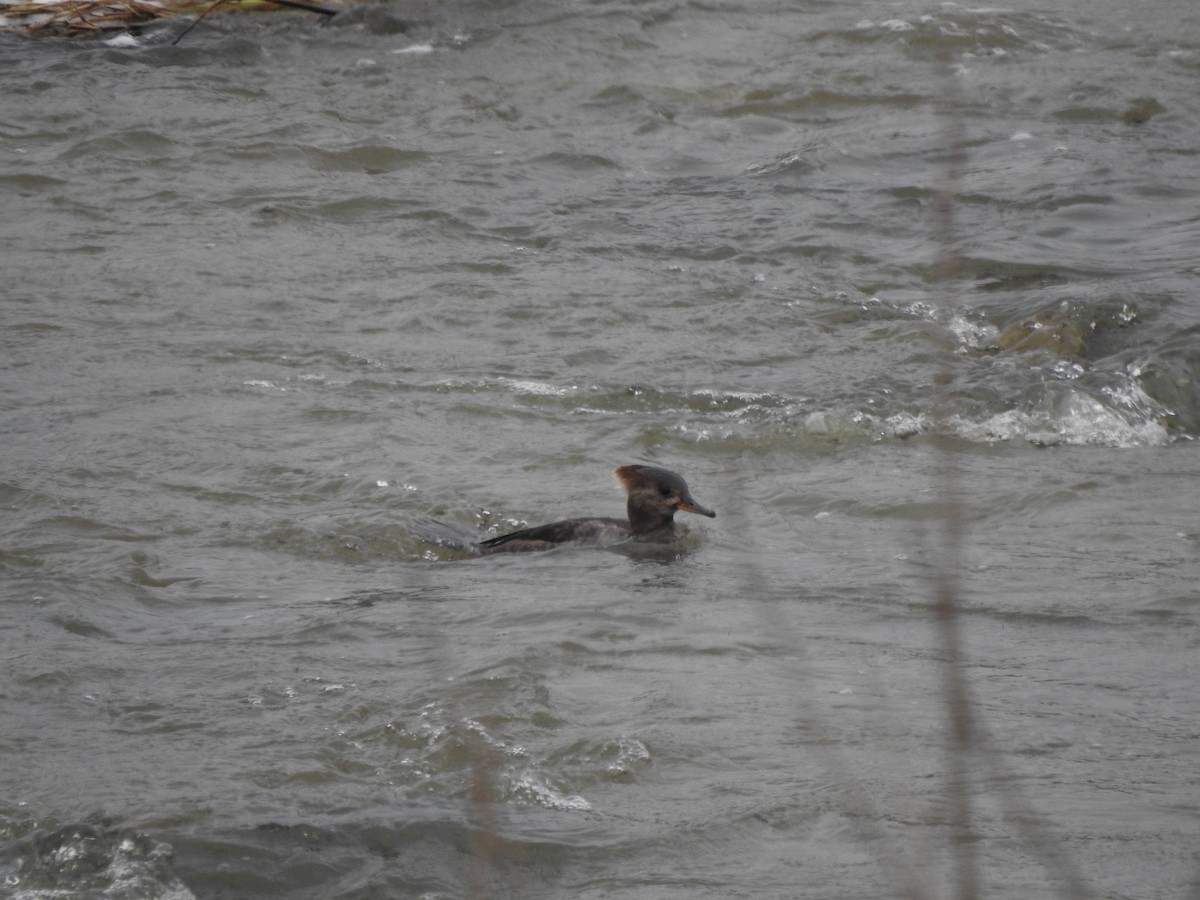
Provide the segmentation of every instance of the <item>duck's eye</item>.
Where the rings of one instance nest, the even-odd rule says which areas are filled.
[[[665,485],[660,487],[660,492],[663,497],[670,497],[672,493],[672,489],[668,486]]]

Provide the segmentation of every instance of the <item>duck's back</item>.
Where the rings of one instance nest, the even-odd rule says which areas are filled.
[[[628,522],[617,518],[576,518],[520,530],[481,542],[476,545],[476,552],[480,555],[502,552],[542,551],[564,546],[608,546],[628,540],[633,535]]]

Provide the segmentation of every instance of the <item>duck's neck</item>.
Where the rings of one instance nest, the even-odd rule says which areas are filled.
[[[627,512],[632,532],[637,535],[665,528],[673,529],[673,510],[665,515],[635,502],[634,498],[630,497],[627,502]]]

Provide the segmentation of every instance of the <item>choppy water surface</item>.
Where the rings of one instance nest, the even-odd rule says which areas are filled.
[[[954,886],[974,848],[981,896],[1190,897],[1200,885],[1197,448],[1200,423],[1199,9],[1191,2],[1016,5],[628,2],[396,3],[356,8],[325,26],[306,15],[211,16],[172,48],[181,20],[108,44],[0,36],[0,231],[3,235],[0,835],[5,897],[878,897]],[[571,551],[469,560],[420,540],[422,522],[493,534],[521,523],[622,509],[611,469],[638,460],[679,470],[718,519],[693,521],[677,558]],[[939,569],[957,578],[967,682],[981,737],[967,768],[971,839],[951,826],[944,647],[930,611]]]

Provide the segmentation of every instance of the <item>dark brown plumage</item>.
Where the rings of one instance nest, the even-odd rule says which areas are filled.
[[[666,469],[643,465],[626,465],[614,471],[627,493],[627,520],[607,517],[575,518],[523,529],[478,543],[472,551],[481,556],[501,552],[541,551],[563,546],[612,546],[636,539],[659,541],[669,540],[673,533],[675,511],[693,512],[712,518],[716,513],[698,504],[692,497],[685,481],[678,475]]]

